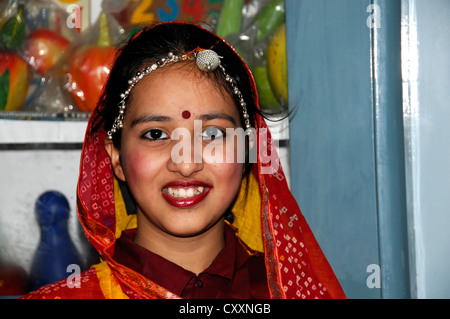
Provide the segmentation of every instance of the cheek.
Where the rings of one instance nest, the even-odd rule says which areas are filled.
[[[222,184],[220,184],[222,188],[226,188],[228,191],[233,192],[238,190],[240,186],[242,177],[243,169],[243,164],[237,163],[225,163],[221,164],[213,164],[212,170],[217,179]]]
[[[157,173],[161,171],[161,166],[164,165],[162,160],[162,156],[158,154],[154,154],[136,148],[132,151],[127,151],[122,154],[122,161],[124,172],[127,182],[132,189],[134,185],[138,185],[142,183],[148,183],[149,180],[153,181]]]

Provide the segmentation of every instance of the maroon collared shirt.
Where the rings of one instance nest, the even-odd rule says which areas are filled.
[[[135,243],[136,229],[124,231],[116,243],[114,255],[114,259],[123,265],[140,273],[154,282],[183,298],[194,299],[268,299],[269,295],[264,257],[260,252],[253,256],[248,253],[231,228],[226,225],[225,230],[225,246],[215,258],[210,266],[198,275],[175,264],[158,255],[151,252]]]

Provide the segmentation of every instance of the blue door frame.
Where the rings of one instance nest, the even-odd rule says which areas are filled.
[[[289,96],[291,106],[295,109],[290,122],[291,185],[294,195],[349,298],[410,298],[407,238],[404,149],[403,144],[400,32],[401,28],[401,0],[286,0]]]

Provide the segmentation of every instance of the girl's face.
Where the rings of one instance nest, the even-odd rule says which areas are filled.
[[[240,187],[244,164],[227,159],[225,153],[227,143],[233,143],[236,154],[238,144],[233,142],[233,138],[225,138],[226,129],[241,127],[239,113],[232,98],[225,90],[221,91],[208,79],[207,75],[185,63],[178,63],[157,70],[140,81],[132,91],[123,123],[121,146],[120,150],[110,144],[106,147],[111,158],[114,171],[119,179],[126,181],[137,203],[138,219],[154,230],[180,237],[188,237],[198,235],[216,225],[233,202]],[[181,133],[176,140],[174,132]]]

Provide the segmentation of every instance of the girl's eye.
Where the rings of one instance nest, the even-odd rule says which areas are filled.
[[[220,129],[216,127],[209,127],[202,132],[202,136],[203,140],[213,141],[213,140],[217,139],[221,139],[225,137],[225,132]]]
[[[164,140],[169,138],[169,137],[166,133],[159,129],[151,129],[144,134],[143,137],[148,139],[151,140]]]

